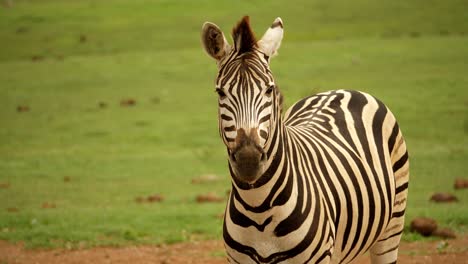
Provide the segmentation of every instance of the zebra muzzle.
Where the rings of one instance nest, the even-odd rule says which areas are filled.
[[[256,141],[258,141],[258,136],[256,137],[257,133],[249,133],[254,136],[247,136],[242,128],[238,130],[238,135],[236,139],[236,146],[230,153],[229,157],[230,163],[234,171],[236,177],[240,180],[251,183],[260,177],[264,170],[264,165],[266,162],[267,158],[263,148],[260,147]]]

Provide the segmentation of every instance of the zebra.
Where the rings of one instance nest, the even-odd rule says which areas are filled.
[[[218,122],[220,135],[227,149],[228,163],[232,185],[224,216],[223,237],[227,258],[230,263],[348,263],[369,251],[372,263],[396,263],[399,245],[403,230],[409,179],[409,161],[405,140],[393,114],[381,101],[363,92],[347,90],[337,90],[320,93],[302,99],[294,104],[282,115],[283,98],[269,67],[270,59],[276,55],[283,37],[283,21],[277,17],[259,41],[250,27],[249,17],[245,15],[232,30],[233,45],[229,44],[218,26],[209,22],[203,23],[201,35],[202,45],[209,56],[215,59],[218,69],[215,90],[218,95]]]

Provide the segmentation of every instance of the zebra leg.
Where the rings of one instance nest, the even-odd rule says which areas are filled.
[[[394,212],[387,228],[387,229],[381,237],[370,249],[371,263],[374,264],[384,264],[397,263],[398,251],[399,246],[404,227],[404,207],[402,211],[394,211]],[[403,203],[406,204],[406,195]]]
[[[406,195],[407,191],[405,190],[401,196],[400,194],[401,199],[399,201],[397,198],[394,208],[399,208],[404,207],[400,210],[395,210],[390,221],[387,229],[381,237],[370,249],[371,263],[374,264],[384,264],[397,263],[398,251],[400,240],[403,232],[404,226],[404,215],[406,203]]]
[[[372,264],[384,264],[397,263],[398,251],[401,235],[401,233],[388,237],[383,238],[385,239],[380,240],[375,244],[371,247],[370,251],[371,261]]]
[[[377,242],[370,248],[371,262],[373,264],[381,264],[396,263],[398,255],[398,248],[403,231],[406,205],[408,190],[409,168],[409,164],[407,159],[402,166],[397,166],[399,167],[394,173],[396,186],[395,199],[392,216],[386,230]]]
[[[391,160],[393,173],[395,184],[395,196],[391,219],[388,224],[386,229],[377,242],[370,248],[371,262],[373,264],[381,264],[396,263],[398,255],[398,248],[403,231],[406,206],[408,192],[409,170],[409,165],[408,154],[405,141],[402,136],[401,131],[397,131],[397,125],[395,125],[394,130],[397,133],[391,153]]]

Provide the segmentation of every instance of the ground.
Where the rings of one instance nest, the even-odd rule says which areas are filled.
[[[75,264],[91,263],[95,264],[116,263],[114,264],[127,263],[137,264],[156,263],[166,264],[173,263],[201,263],[210,264],[227,263],[222,255],[223,249],[222,241],[207,241],[158,246],[137,246],[117,248],[103,247],[87,249],[73,250],[62,249],[44,250],[30,250],[26,249],[20,244],[12,244],[4,241],[0,241],[0,264],[28,264],[32,263],[37,264]],[[401,247],[399,263],[409,263],[413,264],[420,263],[468,263],[468,235],[451,240],[403,242]],[[354,262],[360,264],[366,264],[370,263],[369,258],[365,256]]]

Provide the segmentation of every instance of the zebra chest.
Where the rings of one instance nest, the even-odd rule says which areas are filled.
[[[293,199],[283,206],[274,208],[267,212],[257,214],[240,209],[240,212],[231,208],[237,203],[230,201],[226,213],[224,227],[224,236],[226,248],[229,256],[238,261],[243,260],[238,263],[250,263],[255,260],[259,263],[276,263],[283,259],[289,259],[288,263],[303,263],[317,250],[323,251],[331,248],[331,239],[324,243],[329,238],[330,232],[330,225],[327,219],[323,218],[323,214],[319,214],[315,217],[305,210],[306,206],[299,205],[301,209],[304,209],[305,217],[297,215],[297,219],[293,219],[289,216],[295,216],[294,210],[297,206],[298,199]]]

